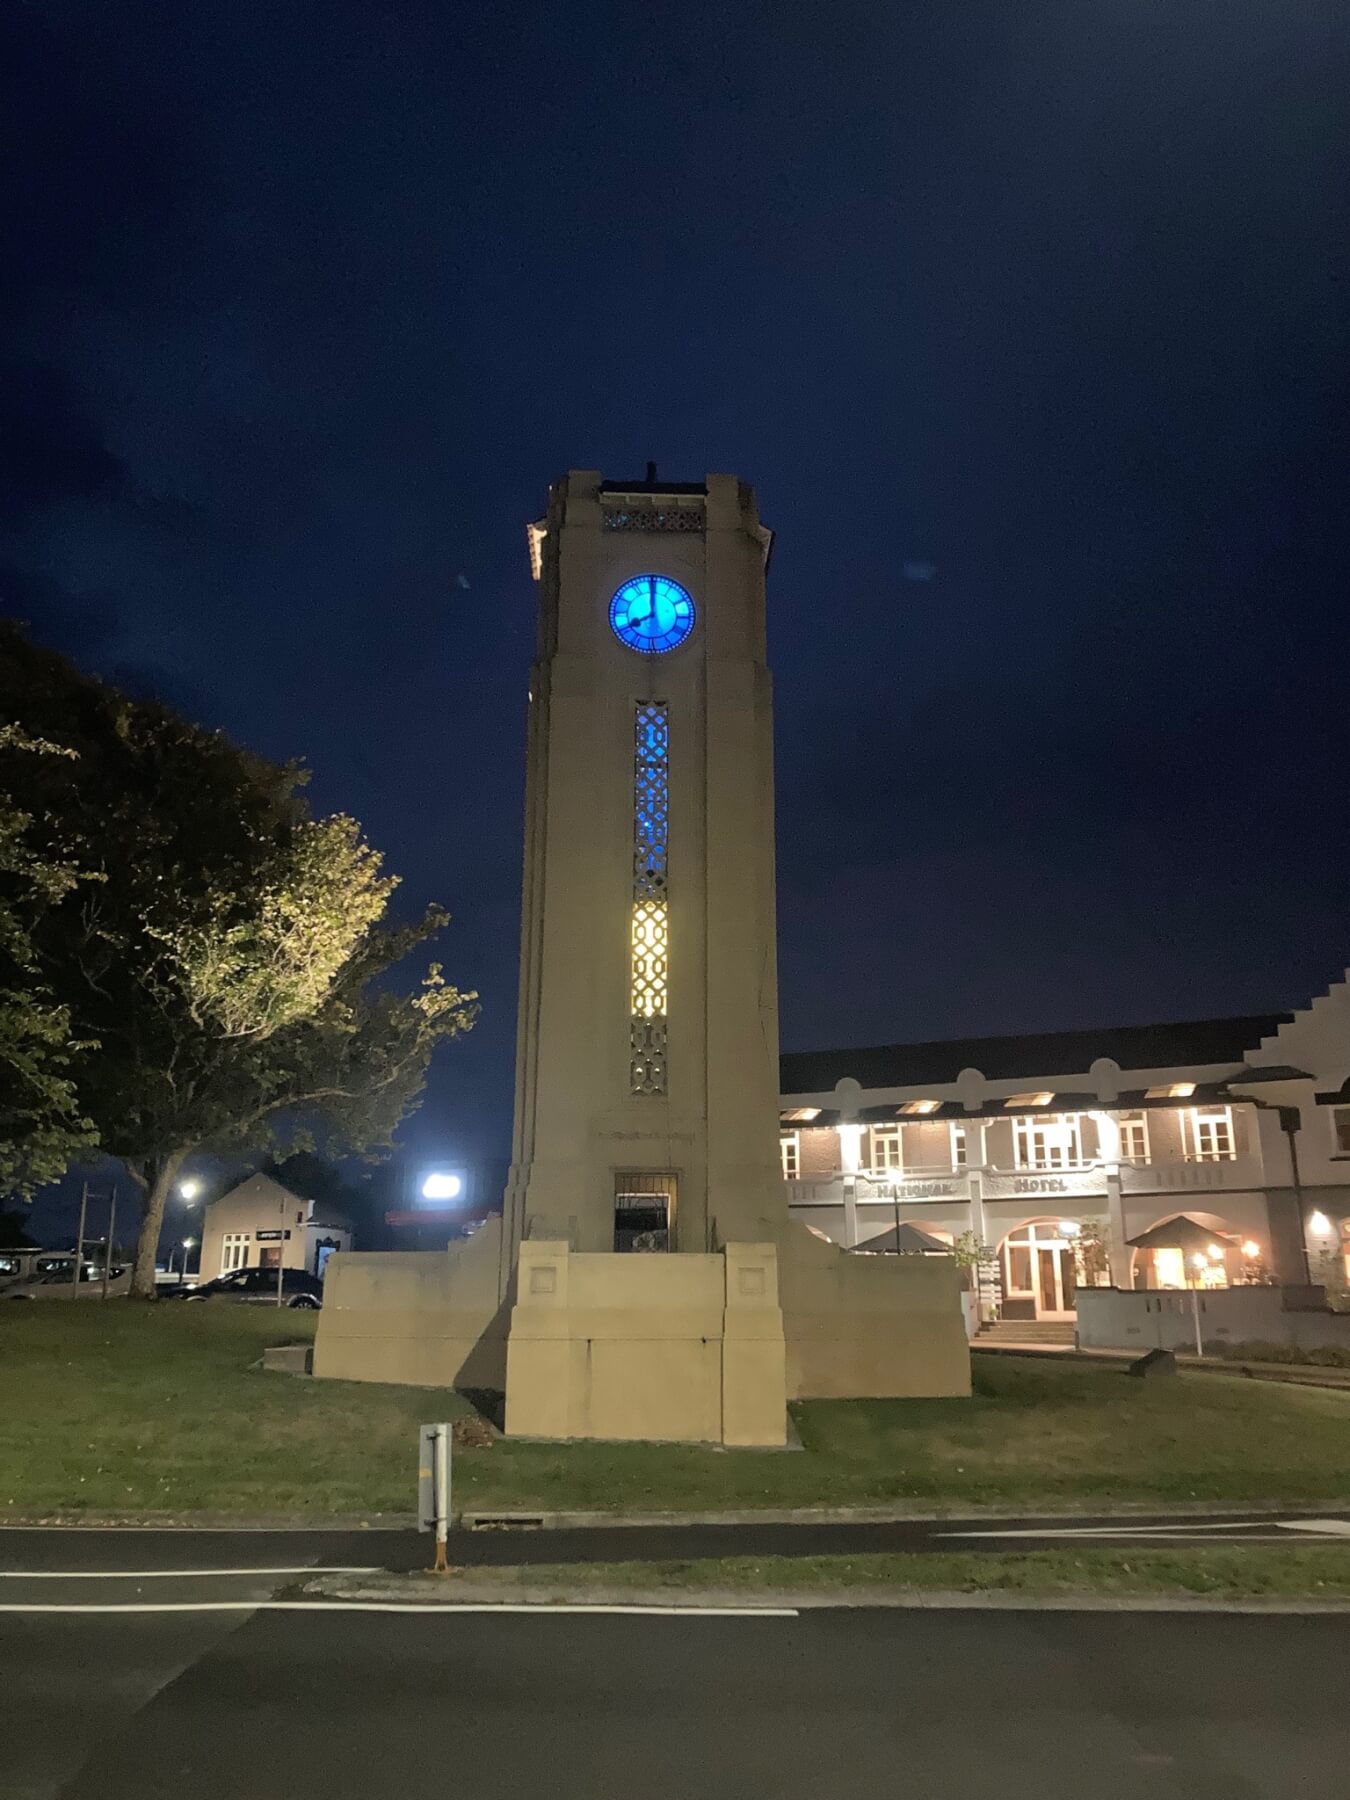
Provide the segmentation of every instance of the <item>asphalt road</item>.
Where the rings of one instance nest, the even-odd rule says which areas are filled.
[[[9,1615],[0,1620],[0,1791],[7,1800],[443,1800],[452,1793],[474,1800],[861,1800],[979,1794],[1026,1800],[1344,1800],[1350,1763],[1350,1719],[1343,1698],[1350,1618],[1117,1614],[817,1611],[784,1617],[246,1612],[223,1614]]]
[[[670,1560],[739,1555],[855,1555],[874,1552],[1011,1551],[1075,1544],[1099,1546],[1350,1541],[1350,1513],[1323,1510],[1272,1515],[1264,1513],[996,1518],[978,1517],[880,1522],[623,1525],[537,1530],[457,1530],[451,1534],[449,1561],[463,1567],[509,1564]],[[309,1567],[380,1568],[404,1573],[426,1566],[431,1552],[428,1538],[410,1530],[320,1531],[74,1529],[0,1528],[0,1606],[27,1596],[23,1572],[42,1578],[87,1572],[225,1569],[241,1566],[289,1570]]]

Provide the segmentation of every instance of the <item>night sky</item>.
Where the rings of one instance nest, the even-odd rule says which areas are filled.
[[[923,0],[923,4],[553,5],[52,1],[11,7],[0,30],[3,604],[86,666],[165,698],[275,758],[306,757],[318,807],[353,811],[405,881],[401,906],[441,899],[455,915],[440,950],[452,979],[482,991],[481,1026],[443,1056],[409,1140],[419,1155],[500,1155],[509,1133],[525,702],[535,603],[523,529],[568,466],[696,479],[712,469],[751,479],[776,538],[769,599],[777,720],[782,1021],[786,1048],[1230,1014],[1304,1003],[1350,961],[1347,837],[1347,286],[1350,18],[1343,0]]]

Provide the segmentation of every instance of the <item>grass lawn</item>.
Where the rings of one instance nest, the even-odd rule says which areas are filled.
[[[1037,1360],[981,1357],[971,1400],[812,1402],[795,1408],[801,1452],[730,1452],[679,1446],[506,1444],[456,1452],[456,1505],[466,1508],[608,1509],[615,1512],[832,1505],[910,1506],[917,1511],[991,1506],[1066,1507],[1189,1502],[1316,1503],[1350,1499],[1350,1394],[1201,1375],[1140,1383],[1115,1371]],[[415,1502],[416,1425],[464,1410],[467,1403],[444,1391],[304,1380],[254,1369],[264,1345],[309,1337],[316,1321],[302,1312],[165,1303],[147,1308],[119,1301],[0,1305],[0,1520],[63,1513],[301,1515],[409,1513]]]

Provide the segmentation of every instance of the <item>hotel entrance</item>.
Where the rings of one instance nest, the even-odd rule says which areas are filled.
[[[1000,1315],[1006,1319],[1070,1321],[1076,1318],[1077,1270],[1073,1239],[1060,1221],[1042,1221],[1018,1228],[1004,1240],[1001,1253],[1004,1297]]]

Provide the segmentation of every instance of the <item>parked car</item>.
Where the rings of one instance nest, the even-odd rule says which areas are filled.
[[[27,1281],[7,1286],[3,1290],[3,1298],[29,1300],[75,1297],[74,1270],[73,1258],[56,1268]],[[102,1266],[86,1263],[82,1268],[80,1297],[100,1297],[102,1293]],[[126,1265],[113,1264],[109,1271],[109,1296],[126,1292],[130,1285],[130,1271]]]
[[[277,1305],[277,1272],[275,1268],[243,1268],[188,1288],[182,1294],[183,1300],[188,1303],[219,1299],[232,1302]],[[282,1270],[282,1303],[291,1308],[316,1309],[322,1306],[323,1283],[305,1270],[289,1269]]]

